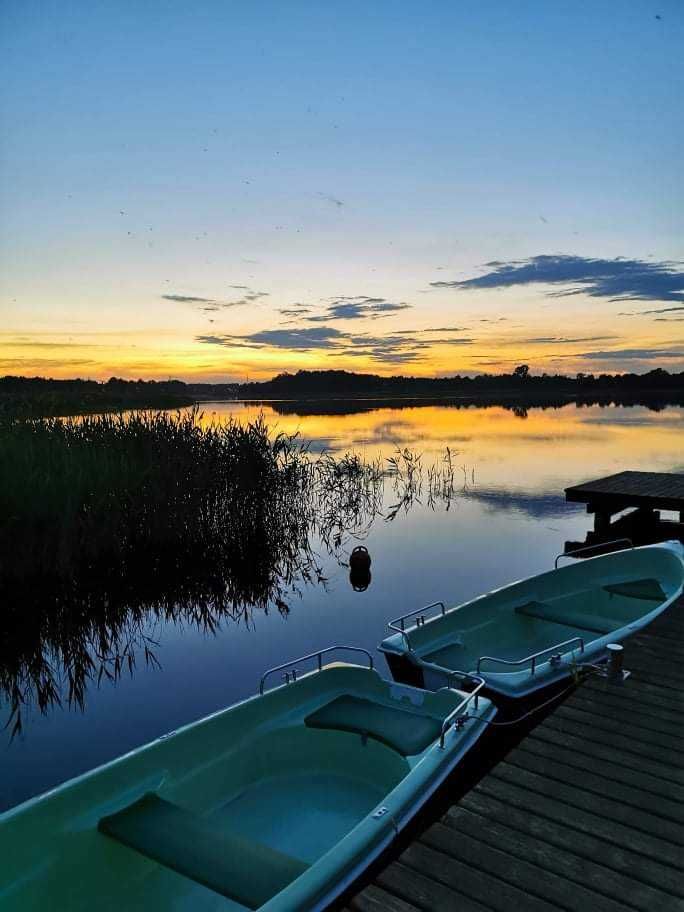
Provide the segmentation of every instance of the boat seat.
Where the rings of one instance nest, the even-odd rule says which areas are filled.
[[[258,908],[286,887],[308,868],[307,864],[267,846],[213,828],[210,822],[196,814],[150,793],[119,812],[102,818],[97,826],[100,831],[153,860],[253,910]]]
[[[516,613],[529,617],[547,621],[595,633],[604,634],[611,633],[623,626],[626,621],[548,604],[536,601],[531,601],[515,608]]]
[[[355,733],[378,740],[404,756],[415,755],[421,752],[440,736],[443,718],[428,715],[400,707],[392,707],[367,699],[346,695],[338,697],[307,716],[305,720],[306,725],[313,728],[338,730]]]
[[[613,595],[620,595],[635,599],[650,601],[661,602],[667,600],[667,595],[662,588],[656,579],[645,579],[633,580],[620,583],[605,585],[603,589]]]

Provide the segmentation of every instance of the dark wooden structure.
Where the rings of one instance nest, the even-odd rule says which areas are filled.
[[[646,525],[652,525],[660,519],[657,510],[678,511],[680,524],[684,524],[684,474],[625,471],[607,477],[577,485],[565,489],[566,501],[587,504],[587,513],[594,513],[594,535],[604,538],[610,534],[612,516],[629,508],[637,508],[636,520]]]
[[[683,598],[663,616],[628,642],[624,664],[633,673],[622,687],[591,677],[549,715],[436,822],[417,834],[409,846],[346,905],[355,912],[509,912],[514,909],[530,912],[635,912],[684,912],[684,602]]]

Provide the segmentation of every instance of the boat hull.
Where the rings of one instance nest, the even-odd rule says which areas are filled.
[[[90,910],[97,895],[97,910],[190,910],[204,912],[242,912],[246,909],[281,912],[324,908],[386,849],[480,737],[496,709],[480,698],[476,716],[446,732],[443,749],[438,745],[443,722],[468,695],[452,690],[431,694],[383,680],[375,671],[349,665],[329,666],[181,729],[0,816],[0,905],[6,912],[42,908]]]
[[[453,681],[455,672],[483,677],[486,695],[498,701],[524,699],[575,675],[584,666],[605,661],[608,643],[622,643],[668,609],[684,590],[684,548],[680,542],[668,542],[599,556],[516,582],[454,608],[385,639],[380,646],[394,678],[433,691]]]

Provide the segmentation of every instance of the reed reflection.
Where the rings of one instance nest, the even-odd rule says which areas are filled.
[[[22,711],[35,704],[42,713],[64,702],[82,707],[88,686],[134,673],[137,662],[157,664],[155,632],[164,624],[181,624],[214,634],[225,621],[248,623],[254,611],[290,611],[290,599],[304,585],[325,583],[320,560],[322,552],[344,564],[349,543],[364,538],[376,518],[391,520],[425,498],[430,505],[449,504],[456,491],[449,463],[423,471],[420,459],[406,450],[387,460],[364,461],[357,455],[313,455],[293,436],[271,433],[263,420],[206,424],[197,410],[186,414],[140,413],[126,416],[5,423],[0,429],[0,493],[4,515],[12,518],[1,531],[0,597],[4,608],[0,625],[0,691],[7,706],[7,725],[13,737],[22,730]],[[390,491],[391,509],[383,507]]]

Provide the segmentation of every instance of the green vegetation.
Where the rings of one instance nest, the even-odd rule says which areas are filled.
[[[0,417],[0,691],[8,707],[8,723],[13,734],[21,730],[23,707],[35,703],[42,712],[62,700],[82,706],[88,684],[133,672],[137,657],[156,664],[154,631],[158,623],[177,622],[215,633],[224,620],[248,622],[254,610],[289,612],[288,599],[305,583],[325,583],[319,557],[321,549],[343,563],[348,543],[363,538],[377,516],[389,521],[418,501],[449,507],[457,493],[451,452],[424,471],[421,458],[405,449],[386,461],[367,462],[357,456],[312,455],[295,437],[271,434],[263,421],[202,426],[197,409],[173,414],[147,412],[66,419],[20,420]]]
[[[352,539],[362,538],[383,509],[385,486],[389,484],[394,503],[384,518],[392,519],[423,495],[429,504],[450,503],[454,493],[452,458],[424,475],[419,459],[405,450],[386,463],[365,461],[357,456],[312,455],[293,436],[271,435],[263,421],[203,426],[196,410],[173,414],[144,412],[74,419],[0,420],[0,689],[8,705],[11,731],[20,731],[23,706],[34,701],[42,711],[63,700],[82,705],[88,683],[132,672],[141,652],[147,662],[156,662],[154,632],[157,623],[178,621],[213,633],[225,619],[248,622],[254,609],[288,611],[288,600],[303,583],[324,582],[317,550],[323,549],[344,563],[343,548]]]
[[[285,612],[284,590],[294,579],[315,577],[317,569],[308,541],[310,518],[307,499],[302,497],[309,484],[310,468],[306,455],[289,437],[270,437],[263,423],[201,428],[196,415],[137,413],[131,416],[97,416],[78,420],[6,421],[0,428],[0,595],[3,608],[0,636],[0,687],[8,696],[15,725],[21,725],[20,706],[34,692],[41,709],[60,699],[61,680],[68,684],[68,699],[80,702],[88,679],[118,676],[124,666],[132,670],[136,652],[143,649],[148,660],[154,656],[148,631],[154,619],[181,619],[213,631],[223,616],[241,617],[250,608],[274,605]]]

